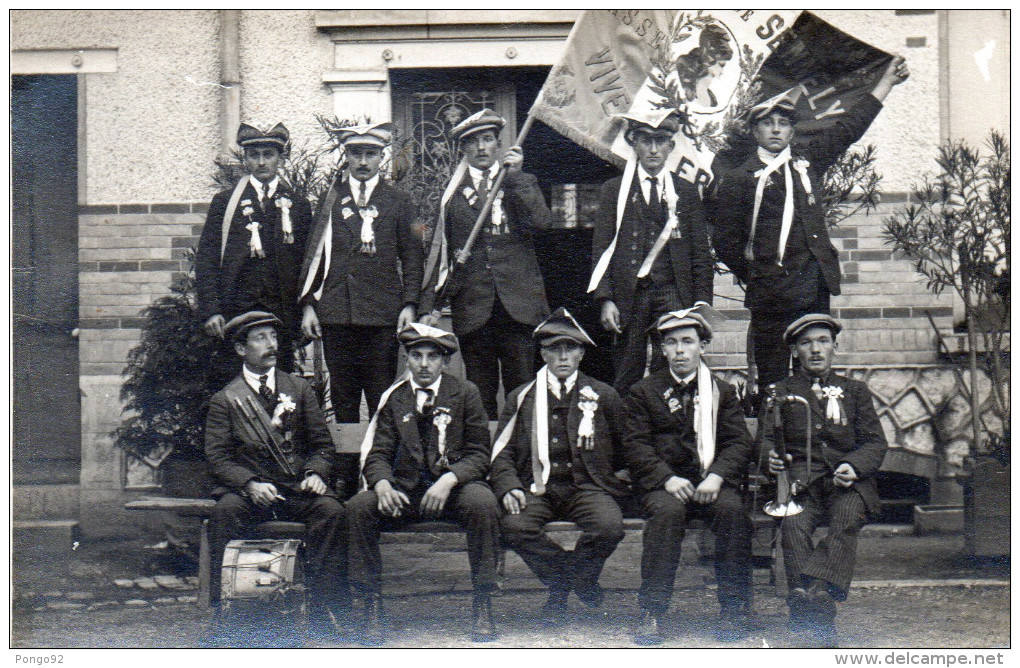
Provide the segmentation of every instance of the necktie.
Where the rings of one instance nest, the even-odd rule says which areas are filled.
[[[427,414],[432,411],[434,402],[433,401],[434,394],[433,390],[425,388],[419,388],[415,391],[418,397],[424,397],[421,401],[421,405],[419,411],[422,414]]]
[[[812,391],[818,400],[821,401],[823,397],[823,392],[820,383],[820,379],[814,376],[811,388]]]
[[[363,208],[367,205],[366,190],[366,181],[359,181],[359,189],[358,200],[357,204],[359,208]]]
[[[488,195],[488,171],[483,171],[481,177],[479,181],[478,194],[480,200],[484,203]]]
[[[647,179],[650,183],[650,189],[649,204],[654,206],[659,204],[660,200],[658,190],[658,177],[647,177]]]
[[[262,197],[261,202],[264,206],[268,200],[269,196],[269,183],[262,183]]]
[[[270,407],[274,402],[274,392],[267,385],[268,375],[260,375],[259,380],[260,384],[258,390],[260,396]]]

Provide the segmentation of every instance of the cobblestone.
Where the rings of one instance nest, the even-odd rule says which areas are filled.
[[[123,588],[129,588],[134,586],[134,581],[130,579],[114,579],[113,582],[116,586]]]
[[[65,595],[67,599],[79,601],[92,599],[95,598],[95,594],[91,592],[79,591],[75,591],[73,592],[69,592]]]
[[[148,606],[149,604],[148,600],[138,599],[131,599],[124,601],[124,605],[129,606],[135,607],[142,606]]]
[[[55,610],[71,610],[82,609],[86,607],[86,605],[82,603],[77,603],[65,601],[51,601],[46,604],[47,608]]]
[[[169,604],[173,604],[177,602],[176,597],[170,596],[164,596],[154,599],[153,603],[162,605]]]
[[[139,587],[145,590],[150,590],[157,589],[159,586],[153,578],[146,577],[142,578],[138,578],[134,580],[134,584]]]
[[[176,590],[189,588],[189,585],[181,578],[171,575],[157,575],[152,578],[159,586],[168,589],[174,589]]]

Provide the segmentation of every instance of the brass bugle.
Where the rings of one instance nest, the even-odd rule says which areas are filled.
[[[811,459],[811,443],[812,439],[810,405],[806,399],[797,395],[787,395],[780,401],[776,399],[775,386],[770,386],[769,406],[772,410],[774,421],[774,432],[779,443],[777,453],[782,461],[787,465],[787,453],[785,441],[785,432],[782,424],[781,409],[783,403],[800,403],[804,406],[806,413],[806,449],[808,470],[810,473]],[[797,481],[791,482],[789,470],[785,469],[777,475],[777,492],[776,499],[765,504],[762,510],[767,514],[774,517],[786,517],[796,515],[803,511],[803,507],[793,499],[796,494],[800,485]]]

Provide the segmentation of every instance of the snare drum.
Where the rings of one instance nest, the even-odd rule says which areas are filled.
[[[232,540],[226,546],[222,566],[221,597],[222,601],[234,601],[260,599],[275,599],[292,591],[303,589],[303,574],[298,555],[300,540],[289,539],[285,540]]]

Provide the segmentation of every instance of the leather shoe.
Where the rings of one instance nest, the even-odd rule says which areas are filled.
[[[548,598],[541,611],[541,622],[546,626],[556,626],[563,623],[567,609],[567,604],[568,590],[555,589],[551,589]]]
[[[378,594],[370,594],[364,597],[364,613],[362,633],[359,639],[359,643],[366,646],[377,646],[382,645],[385,641],[385,637],[381,596]]]
[[[718,624],[716,628],[716,635],[719,640],[726,642],[734,642],[746,638],[750,632],[750,624],[749,615],[743,612],[727,611],[723,611],[720,616]]]
[[[829,593],[827,583],[817,582],[809,588],[807,593],[810,600],[810,607],[814,614],[814,622],[820,625],[831,625],[837,614],[836,604],[835,601]]]
[[[807,631],[809,626],[809,620],[812,607],[811,599],[807,592],[804,588],[799,587],[792,590],[787,598],[789,609],[789,628],[792,633],[803,633]]]
[[[643,612],[634,636],[634,642],[639,645],[660,645],[663,641],[663,637],[661,633],[658,617],[649,611],[643,611]]]
[[[472,641],[477,642],[491,642],[498,638],[493,616],[491,598],[488,593],[474,595],[472,605],[472,629],[471,633]]]
[[[604,600],[605,594],[604,589],[596,583],[591,588],[575,588],[575,592],[578,598],[586,605],[591,608],[597,608],[601,606]]]

